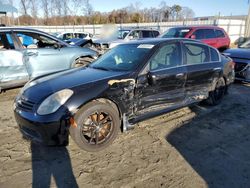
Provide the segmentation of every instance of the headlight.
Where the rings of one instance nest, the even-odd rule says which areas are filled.
[[[53,113],[59,109],[73,94],[73,91],[69,89],[66,89],[59,91],[51,95],[44,100],[39,107],[37,111],[38,114],[41,115],[45,115]]]

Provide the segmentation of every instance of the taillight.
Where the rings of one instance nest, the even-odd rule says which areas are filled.
[[[235,62],[229,62],[229,64],[230,68],[234,69],[235,67]]]

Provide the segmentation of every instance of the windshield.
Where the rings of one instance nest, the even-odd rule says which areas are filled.
[[[184,38],[191,29],[187,28],[172,28],[168,29],[162,36],[161,34],[161,38]]]
[[[124,39],[127,35],[129,32],[129,30],[119,30],[118,33],[118,39]]]
[[[152,47],[153,49],[153,45],[149,44],[127,44],[125,45],[120,45],[112,49],[106,53],[90,65],[90,67],[100,69],[106,70],[121,71],[127,71],[135,69],[144,58],[147,53],[147,51],[148,53]]]
[[[242,48],[250,48],[250,40],[249,40],[245,42],[239,47]]]

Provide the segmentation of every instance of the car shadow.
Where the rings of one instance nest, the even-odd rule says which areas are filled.
[[[32,181],[32,187],[37,188],[47,188],[51,187],[51,179],[53,178],[55,183],[57,187],[61,188],[65,187],[76,188],[78,187],[75,177],[73,173],[70,159],[68,151],[66,147],[48,147],[34,143],[31,143],[32,163],[33,178]]]
[[[249,150],[250,146],[250,134],[249,119],[244,116],[237,116],[233,110],[229,109],[227,113],[222,113],[224,109],[212,112],[202,117],[198,117],[190,121],[175,129],[166,136],[166,140],[180,153],[191,166],[206,182],[208,187],[223,187],[227,188],[232,187],[238,188],[243,187],[250,187],[250,154]],[[239,112],[245,110],[239,108]],[[236,120],[233,124],[232,119]]]

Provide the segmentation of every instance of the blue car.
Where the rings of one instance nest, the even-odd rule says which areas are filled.
[[[88,48],[81,48],[76,46],[72,46],[63,41],[44,32],[32,29],[19,28],[9,27],[2,27],[0,30],[0,91],[7,89],[24,85],[27,81],[35,77],[72,68],[82,66],[84,66],[88,64],[98,57],[97,52]]]

